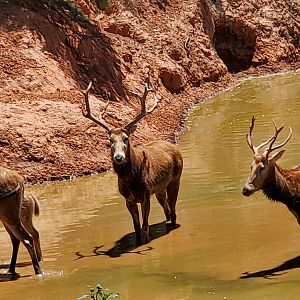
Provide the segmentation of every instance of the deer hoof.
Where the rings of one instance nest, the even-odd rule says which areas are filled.
[[[39,269],[35,271],[35,274],[39,276],[42,276],[43,275],[43,271],[42,273],[41,269]]]
[[[20,274],[15,272],[15,271],[8,270],[7,273],[11,278],[15,280],[16,279],[20,278]]]
[[[143,236],[145,243],[148,243],[150,241],[149,228],[148,226],[147,228],[143,228]]]

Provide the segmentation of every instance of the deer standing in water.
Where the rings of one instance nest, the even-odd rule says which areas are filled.
[[[141,104],[141,111],[133,120],[126,125],[120,128],[115,128],[106,123],[103,117],[105,109],[98,118],[91,113],[88,94],[92,84],[91,82],[86,91],[83,92],[84,96],[83,115],[91,120],[105,129],[109,137],[111,148],[111,157],[114,170],[118,176],[118,184],[119,190],[126,200],[126,205],[132,217],[136,236],[136,241],[139,246],[142,242],[142,235],[147,243],[149,240],[149,228],[148,221],[150,209],[150,195],[155,194],[158,201],[163,208],[167,221],[171,220],[172,228],[176,228],[176,213],[175,208],[179,189],[180,181],[183,165],[183,160],[181,154],[176,145],[165,141],[156,141],[145,144],[137,145],[131,145],[130,136],[135,130],[137,126],[136,124],[157,107],[158,100],[155,96],[155,102],[150,109],[146,109],[146,98],[148,93],[152,90],[146,82],[143,96],[135,94],[139,99]],[[142,231],[139,218],[138,203],[141,203],[142,219]]]
[[[34,269],[35,274],[42,274],[39,263],[42,259],[41,249],[39,239],[39,234],[32,224],[32,217],[39,214],[39,204],[37,200],[29,194],[24,194],[24,187],[23,178],[17,173],[11,170],[1,167],[0,168],[0,219],[10,236],[13,248],[12,256],[10,266],[8,272],[14,275],[16,274],[15,270],[17,257],[20,243],[21,241],[23,243],[30,255]]]
[[[292,135],[292,130],[290,127],[288,137],[280,144],[274,147],[274,144],[280,132],[282,131],[283,127],[278,128],[273,120],[275,131],[273,136],[268,140],[256,147],[253,145],[251,137],[254,126],[255,119],[253,116],[249,133],[246,137],[248,145],[254,154],[254,159],[251,165],[251,172],[241,193],[245,196],[249,196],[258,190],[262,190],[266,197],[267,197],[271,200],[280,202],[286,205],[296,218],[300,226],[300,168],[298,167],[291,169],[284,169],[277,164],[277,160],[282,156],[285,151],[284,149],[272,155],[271,154],[273,151],[283,147],[290,139]],[[259,150],[270,143],[270,146],[261,154],[259,154]]]

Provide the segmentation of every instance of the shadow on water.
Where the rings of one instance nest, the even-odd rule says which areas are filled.
[[[18,273],[14,274],[7,273],[5,274],[0,274],[0,283],[3,282],[12,281],[16,280],[20,278],[20,275]]]
[[[87,255],[81,254],[79,250],[74,254],[78,257],[74,260],[90,257],[104,255],[113,258],[119,257],[123,254],[127,253],[142,254],[153,249],[153,247],[149,246],[146,249],[134,251],[138,246],[136,245],[135,232],[130,232],[132,233],[127,234],[117,241],[116,241],[114,246],[108,250],[100,250],[105,246],[103,245],[99,246],[95,246],[91,254]],[[168,234],[172,229],[171,224],[165,222],[161,222],[156,224],[150,225],[150,241],[151,241],[160,237]],[[176,229],[180,227],[180,225],[177,225]]]
[[[287,273],[285,271],[293,269],[300,268],[300,255],[296,257],[291,259],[274,268],[264,270],[252,273],[246,272],[245,271],[241,277],[240,275],[240,279],[245,279],[255,277],[262,277],[266,279],[271,279],[277,276],[283,275]],[[282,272],[280,273],[277,272]]]
[[[0,274],[0,283],[2,282],[13,281],[19,279],[20,277],[24,278],[26,277],[30,277],[30,275],[26,276],[22,276],[18,273],[13,274],[9,273],[2,273],[4,274]],[[26,267],[32,265],[32,262],[30,261],[25,262],[17,263],[16,266],[17,268]],[[5,264],[0,264],[0,269],[6,269],[8,270],[10,265],[9,263]]]

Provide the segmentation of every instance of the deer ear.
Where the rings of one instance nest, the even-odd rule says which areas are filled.
[[[274,163],[279,159],[280,159],[283,154],[285,151],[286,150],[282,150],[280,151],[273,156],[270,160],[270,162],[274,162]]]
[[[127,131],[129,135],[131,134],[136,130],[137,126],[138,125],[134,125],[130,127]]]

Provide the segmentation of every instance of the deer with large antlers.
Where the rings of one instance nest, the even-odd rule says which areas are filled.
[[[31,195],[27,193],[24,194],[24,187],[23,178],[17,173],[11,170],[1,167],[0,168],[0,219],[10,236],[13,248],[12,256],[10,266],[8,272],[14,275],[16,274],[15,270],[20,241],[25,246],[31,257],[32,263],[36,274],[42,274],[39,263],[42,259],[41,247],[40,244],[38,231],[34,227],[32,221],[32,217],[39,214],[39,205],[38,200]]]
[[[136,236],[136,241],[139,246],[142,242],[142,237],[147,243],[149,240],[149,226],[148,221],[150,209],[150,195],[155,194],[158,201],[163,208],[167,221],[171,220],[172,227],[176,228],[176,212],[175,210],[183,165],[183,160],[181,154],[176,145],[165,141],[156,141],[145,144],[137,145],[131,145],[130,136],[135,130],[137,126],[136,124],[157,107],[158,103],[158,98],[154,96],[155,101],[151,108],[146,109],[146,99],[149,92],[153,91],[146,82],[145,86],[143,96],[135,93],[133,94],[139,98],[141,106],[141,111],[133,120],[126,125],[120,128],[111,127],[103,118],[107,105],[98,118],[91,112],[88,93],[93,83],[90,83],[87,90],[83,91],[84,96],[83,115],[91,120],[105,129],[109,137],[111,148],[111,157],[114,170],[118,176],[118,187],[121,194],[126,200],[126,205],[132,217]],[[142,219],[142,229],[139,218],[138,203],[141,203]]]
[[[245,196],[249,196],[260,189],[271,200],[280,202],[286,205],[296,218],[300,226],[300,168],[298,167],[291,169],[284,169],[277,164],[277,160],[281,158],[285,150],[281,150],[272,155],[272,152],[285,146],[292,136],[292,130],[290,127],[288,137],[283,142],[276,146],[274,144],[279,134],[283,130],[283,126],[278,128],[273,120],[275,132],[271,138],[255,147],[252,142],[252,133],[254,126],[255,119],[253,116],[252,119],[249,133],[246,136],[247,142],[254,155],[254,159],[251,165],[251,172],[245,185],[242,190],[242,194]],[[259,150],[270,143],[270,145],[259,154]]]

